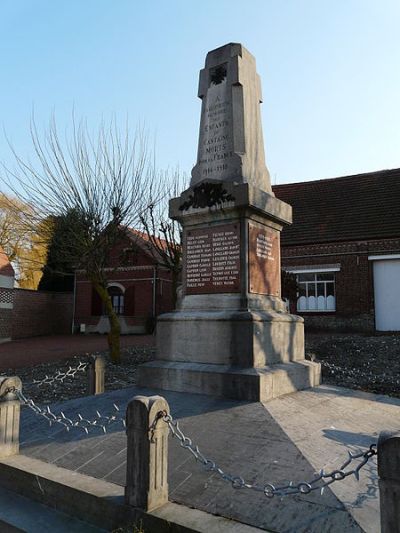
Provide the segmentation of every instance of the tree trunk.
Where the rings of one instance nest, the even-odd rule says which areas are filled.
[[[107,338],[109,347],[110,357],[114,364],[121,364],[120,341],[120,336],[121,330],[118,317],[113,308],[111,299],[106,287],[98,282],[93,282],[94,287],[104,304],[108,317],[110,325],[110,331]]]

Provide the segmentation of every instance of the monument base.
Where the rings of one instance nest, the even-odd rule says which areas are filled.
[[[138,386],[181,392],[198,393],[233,399],[265,402],[280,396],[308,388],[318,386],[320,382],[320,364],[305,360],[282,364],[277,364],[260,368],[239,368],[226,365],[163,361],[158,360],[141,365],[138,370]]]
[[[193,309],[179,309],[181,310],[159,316],[157,323],[157,348],[158,358],[163,360],[237,366],[242,368],[262,367],[279,363],[285,363],[304,359],[304,322],[302,317],[269,309],[238,310],[232,309],[207,310]],[[224,297],[220,297],[220,301],[224,302]]]
[[[138,386],[152,387],[180,392],[199,393],[234,399],[253,401],[267,401],[282,395],[319,385],[321,376],[320,364],[304,360],[304,323],[303,318],[270,308],[248,310],[222,309],[221,310],[182,309],[160,316],[157,325],[157,346],[158,360],[140,366],[138,370]],[[222,296],[219,301],[221,306],[226,298]]]

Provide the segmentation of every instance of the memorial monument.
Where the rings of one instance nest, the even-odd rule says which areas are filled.
[[[263,401],[320,383],[320,365],[304,359],[304,330],[302,317],[288,314],[281,298],[280,277],[280,232],[292,219],[291,207],[274,196],[265,162],[260,110],[261,86],[254,58],[241,44],[231,43],[207,53],[205,68],[201,70],[198,95],[202,102],[197,162],[193,169],[190,188],[170,201],[170,217],[179,221],[183,228],[183,286],[182,297],[177,310],[159,317],[157,325],[157,360],[139,367],[139,385],[177,391],[194,392],[247,400]]]

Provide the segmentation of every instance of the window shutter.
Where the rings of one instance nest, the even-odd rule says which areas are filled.
[[[125,294],[125,310],[124,314],[127,316],[134,316],[135,312],[135,286],[131,286],[126,289]]]
[[[101,298],[97,292],[93,287],[92,289],[92,294],[91,311],[91,315],[94,316],[101,316],[103,307]]]

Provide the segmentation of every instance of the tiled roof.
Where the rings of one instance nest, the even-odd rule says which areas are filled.
[[[131,228],[126,228],[127,231],[129,236],[133,237],[134,240],[138,240],[137,239],[141,240],[150,245],[152,244],[148,234],[144,232]],[[167,242],[163,239],[155,237],[153,237],[156,242],[158,247],[161,249],[167,250],[168,244],[167,246]]]
[[[156,246],[152,243],[147,233],[128,227],[126,228],[128,237],[136,244],[141,247],[141,249],[153,259],[158,262],[163,262],[163,258],[161,257],[160,250],[168,251],[168,245],[166,241],[162,239],[155,237],[154,238],[158,246]]]
[[[14,270],[10,262],[9,261],[7,256],[2,248],[0,246],[0,275],[4,276],[13,277],[14,275]]]
[[[284,228],[282,235],[282,245],[288,245],[345,241],[377,239],[400,237],[400,168],[350,176],[274,186],[273,190],[277,198],[291,205],[293,209],[293,225]]]

